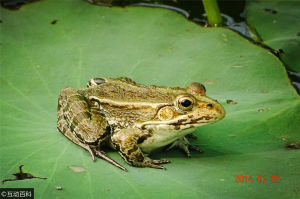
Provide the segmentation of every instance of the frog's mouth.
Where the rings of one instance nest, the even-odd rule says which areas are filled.
[[[187,117],[177,118],[172,120],[162,121],[149,121],[138,124],[138,127],[142,129],[152,128],[156,126],[157,127],[161,126],[159,127],[167,128],[167,126],[174,126],[175,128],[175,130],[184,129],[202,126],[208,124],[216,122],[222,118],[211,116],[206,115],[195,119],[196,118],[191,118]]]

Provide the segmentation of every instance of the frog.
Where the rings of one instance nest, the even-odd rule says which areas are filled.
[[[100,77],[89,80],[86,88],[76,89],[69,87],[62,89],[58,97],[57,120],[57,128],[61,133],[73,142],[89,152],[94,161],[96,156],[127,172],[127,169],[111,158],[105,153],[104,148],[109,147],[117,151],[124,160],[130,165],[137,167],[147,167],[159,169],[166,169],[162,164],[171,162],[166,159],[152,159],[149,155],[166,147],[169,150],[177,147],[181,149],[190,157],[190,150],[194,150],[202,152],[200,148],[190,144],[187,138],[190,136],[195,137],[192,133],[196,128],[205,125],[214,123],[225,117],[225,111],[222,105],[216,100],[206,96],[206,90],[203,84],[196,82],[191,82],[186,88],[148,85],[139,84],[127,77],[111,78]]]

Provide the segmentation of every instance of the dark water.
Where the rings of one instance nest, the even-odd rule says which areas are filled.
[[[13,10],[17,10],[21,8],[22,6],[32,2],[39,1],[37,0],[0,0],[1,2],[1,6],[7,9]]]

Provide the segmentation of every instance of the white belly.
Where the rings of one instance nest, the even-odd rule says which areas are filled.
[[[173,129],[168,129],[171,127],[167,125],[166,126],[164,129],[162,126],[159,126],[159,129],[157,126],[153,125],[154,126],[150,127],[153,132],[153,135],[145,140],[143,143],[139,144],[139,146],[142,150],[143,152],[148,153],[149,153],[154,150],[162,147],[167,145],[184,136],[194,131],[196,129],[194,128],[189,128],[184,130],[178,131],[177,129],[177,131]]]

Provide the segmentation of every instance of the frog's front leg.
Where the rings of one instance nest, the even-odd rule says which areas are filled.
[[[204,152],[198,147],[190,144],[187,138],[185,136],[181,138],[174,141],[166,150],[169,150],[173,148],[178,148],[184,151],[187,157],[190,158],[191,156],[189,149],[200,152],[200,153]],[[193,136],[195,136],[194,134]]]
[[[135,166],[142,167],[148,167],[160,169],[164,169],[164,167],[157,164],[169,163],[171,161],[165,160],[153,160],[148,157],[144,155],[142,151],[138,145],[138,142],[151,134],[149,132],[138,129],[123,129],[115,133],[112,137],[112,141],[115,147],[119,152],[120,154],[128,164]]]

